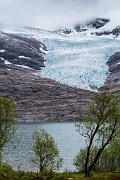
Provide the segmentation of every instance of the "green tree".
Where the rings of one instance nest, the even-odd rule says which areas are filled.
[[[73,164],[76,168],[78,172],[84,172],[85,170],[84,164],[85,164],[86,153],[86,151],[87,153],[86,148],[81,148],[80,151],[75,157],[73,161]]]
[[[42,129],[38,133],[37,131],[33,133],[32,138],[34,140],[33,149],[35,156],[29,160],[40,170],[38,171],[54,170],[58,170],[62,165],[62,158],[59,157],[59,152],[56,144],[55,143],[54,139],[50,136],[48,132]]]
[[[107,94],[105,91],[104,93],[98,94],[97,94],[93,97],[93,101],[92,101],[87,109],[86,114],[86,115],[81,123],[77,124],[76,125],[77,129],[82,136],[85,137],[86,145],[86,153],[84,165],[85,175],[87,177],[89,176],[91,171],[95,166],[103,151],[116,137],[118,132],[120,132],[118,130],[120,126],[120,110],[117,96],[111,94]],[[95,152],[93,157],[92,155],[93,151],[94,150]],[[97,146],[96,151],[95,150],[95,146],[96,148]],[[92,156],[92,160],[91,159]]]
[[[93,171],[112,171],[119,170],[120,168],[120,141],[116,140],[114,141],[106,147],[97,161],[94,167],[93,166]],[[81,149],[80,150],[80,151],[76,156],[74,159],[73,164],[75,165],[78,172],[84,172],[85,170],[85,166],[84,166],[86,158],[87,153],[87,149],[85,148]],[[89,161],[89,164],[91,164],[94,159],[95,156],[98,150],[98,148],[96,145],[95,147],[91,149]]]
[[[16,121],[15,120],[16,114],[14,108],[15,106],[13,100],[10,98],[0,97],[0,162],[1,164],[2,152],[5,145],[11,138],[15,131],[15,125]]]
[[[104,167],[104,169],[106,169],[110,171],[114,171],[120,169],[120,137],[118,137],[105,149],[105,153],[104,150],[100,159],[102,160]],[[102,166],[101,168],[103,168]]]

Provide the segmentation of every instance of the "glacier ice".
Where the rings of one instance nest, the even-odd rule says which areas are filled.
[[[19,30],[17,33],[22,36],[31,38],[32,37],[36,38],[41,41],[47,46],[48,52],[46,56],[45,57],[46,61],[45,68],[44,67],[41,74],[40,72],[40,76],[42,73],[42,76],[50,78],[60,83],[72,86],[73,87],[85,89],[94,91],[98,88],[103,85],[106,79],[108,72],[108,67],[106,63],[110,56],[117,51],[119,51],[120,44],[120,40],[115,39],[111,38],[100,37],[90,36],[83,36],[79,33],[69,35],[61,34],[57,33],[59,32],[54,32],[42,30],[22,29],[21,32]]]
[[[54,80],[71,86],[89,90],[95,90],[103,85],[107,77],[108,71],[108,67],[106,63],[110,56],[115,52],[119,50],[120,42],[119,40],[95,37],[88,38],[88,37],[81,38],[75,37],[69,38],[67,37],[62,39],[59,38],[55,38],[43,39],[44,43],[47,45],[48,49],[48,53],[46,57],[46,66],[43,71],[42,74],[43,76],[48,77]]]

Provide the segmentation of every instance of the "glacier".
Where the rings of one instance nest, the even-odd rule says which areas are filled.
[[[62,34],[60,32],[43,30],[32,28],[22,28],[14,32],[18,35],[23,36],[29,38],[35,38],[43,42],[47,46],[48,52],[45,57],[46,61],[45,66],[39,74],[43,77],[50,78],[60,83],[68,85],[74,87],[93,91],[97,91],[98,88],[104,85],[106,79],[108,74],[108,67],[106,63],[110,56],[114,54],[115,52],[120,51],[120,40],[108,37],[99,37],[87,35],[83,33]]]

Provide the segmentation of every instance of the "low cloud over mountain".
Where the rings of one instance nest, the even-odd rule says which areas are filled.
[[[0,10],[1,14],[0,19],[0,25],[5,27],[7,26],[11,27],[26,26],[30,26],[37,27],[45,29],[55,29],[63,27],[72,27],[76,24],[95,17],[103,17],[112,19],[114,24],[116,24],[116,22],[120,16],[119,10],[120,2],[119,0],[105,0],[107,1],[101,0],[90,0],[92,1],[86,0],[60,0],[62,1],[54,0],[14,0],[16,1],[10,0],[1,0],[0,5]]]

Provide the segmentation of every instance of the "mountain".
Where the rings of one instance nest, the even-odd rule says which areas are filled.
[[[38,70],[42,68],[40,67],[44,67],[44,54],[43,50],[45,51],[47,50],[45,45],[41,42],[33,38],[29,39],[23,37],[17,36],[13,34],[3,33],[5,32],[0,32],[0,54],[1,62],[2,64],[2,60],[5,64],[7,63],[19,66],[25,66],[29,68],[38,69]]]
[[[98,29],[106,25],[110,20],[109,19],[101,18],[97,18],[86,22],[83,24],[79,24],[75,25],[74,29],[78,32],[86,31],[87,29],[91,28]]]
[[[104,85],[105,86],[100,87],[99,91],[100,90],[103,90],[101,91],[105,90],[113,92],[119,92],[120,90],[120,52],[117,52],[114,54],[108,59],[107,64],[109,68],[109,74]]]
[[[45,65],[41,73],[42,76],[52,79],[62,84],[65,84],[74,87],[88,90],[92,91],[96,91],[104,85],[109,73],[107,62],[110,57],[119,50],[120,44],[119,37],[115,38],[110,35],[102,36],[99,37],[95,35],[92,35],[89,33],[97,30],[95,28],[88,29],[86,33],[82,32],[77,32],[75,31],[69,34],[65,34],[61,31],[50,31],[27,27],[27,28],[20,29],[14,32],[15,33],[20,36],[30,38],[35,38],[43,42],[47,47],[48,53],[45,57],[46,60]],[[104,20],[106,24],[102,28],[110,23]],[[99,32],[102,29],[98,28]]]
[[[78,32],[85,35],[90,34],[88,35],[104,36],[102,35],[107,36],[111,36],[115,38],[117,38],[120,34],[120,27],[119,23],[118,25],[114,27],[113,24],[111,27],[111,21],[110,19],[100,18],[96,18],[91,20],[85,22],[85,23],[76,24],[73,28],[73,29],[66,28],[66,29],[61,30],[61,33],[68,34]]]
[[[18,113],[18,117],[17,120],[20,121],[53,121],[76,120],[81,118],[79,111],[83,109],[88,103],[93,93],[85,90],[73,88],[56,82],[50,79],[40,77],[40,70],[44,65],[44,57],[46,49],[45,45],[39,41],[35,39],[27,38],[7,33],[0,32],[0,92],[0,96],[13,97],[16,105],[16,109]]]
[[[82,119],[83,111],[90,101],[95,92],[93,91],[99,91],[108,90],[112,92],[119,91],[120,89],[120,55],[119,48],[120,46],[119,33],[116,39],[113,34],[106,35],[98,37],[95,32],[102,32],[103,27],[107,33],[107,27],[111,20],[98,18],[92,22],[86,22],[78,32],[80,25],[78,25],[72,30],[66,30],[66,33],[61,30],[57,31],[50,31],[29,27],[18,29],[10,32],[9,30],[0,32],[0,96],[13,97],[15,101],[16,107],[18,114],[18,121],[62,121]]]

